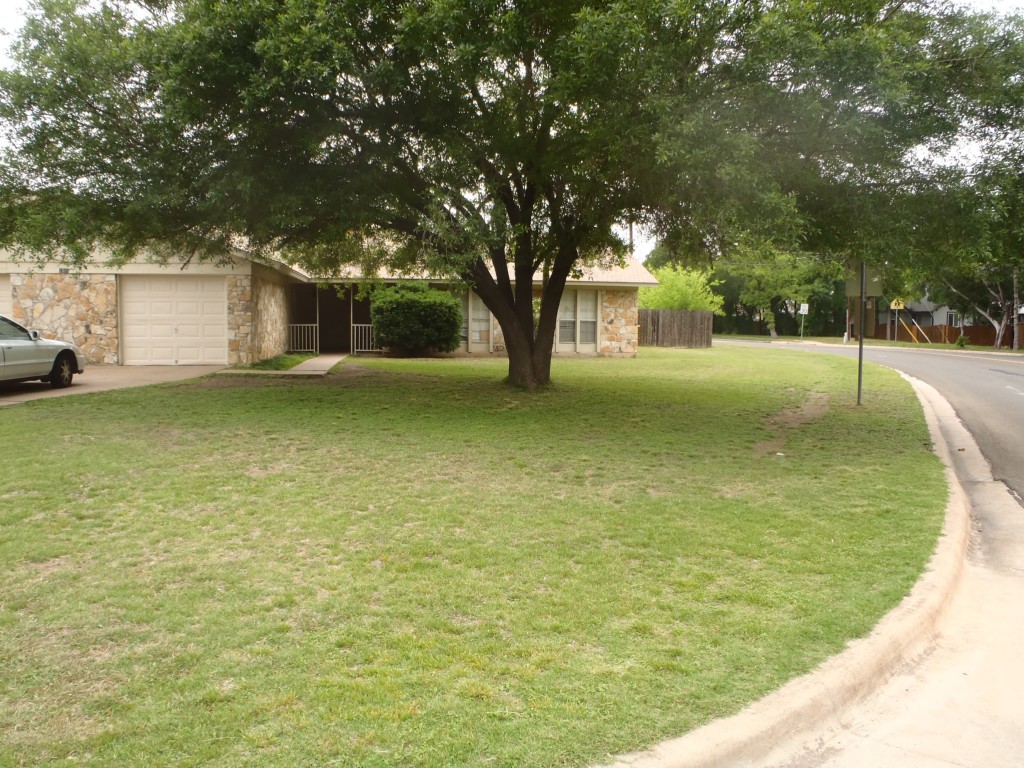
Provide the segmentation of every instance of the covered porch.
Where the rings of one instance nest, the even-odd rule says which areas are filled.
[[[339,353],[357,354],[381,351],[374,338],[370,315],[369,299],[357,297],[358,289],[355,285],[331,284],[293,284],[289,288],[288,352]]]

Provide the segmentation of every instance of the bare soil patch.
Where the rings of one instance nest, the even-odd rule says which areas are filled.
[[[788,433],[802,425],[823,417],[829,410],[828,396],[824,393],[814,391],[799,408],[782,411],[772,415],[766,421],[766,426],[776,431],[778,436],[770,440],[758,442],[755,446],[754,452],[756,457],[760,458],[772,454],[780,452],[784,446]]]

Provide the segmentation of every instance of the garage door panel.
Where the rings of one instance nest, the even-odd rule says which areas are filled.
[[[122,337],[124,363],[130,365],[155,364],[227,364],[227,329],[226,280],[221,276],[123,276],[122,281],[122,305],[124,309]]]
[[[197,363],[204,361],[203,352],[201,346],[191,345],[187,343],[179,342],[177,346],[177,353],[180,360]]]

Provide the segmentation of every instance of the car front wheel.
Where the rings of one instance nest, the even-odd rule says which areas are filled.
[[[71,385],[75,369],[71,359],[69,355],[60,355],[55,362],[49,378],[51,385],[55,388],[64,388]]]

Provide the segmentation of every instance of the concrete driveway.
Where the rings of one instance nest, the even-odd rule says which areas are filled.
[[[35,382],[10,384],[0,382],[0,407],[42,398],[73,395],[191,379],[221,370],[224,366],[136,366],[88,365],[84,374],[75,376],[70,387],[56,390],[47,383]]]

